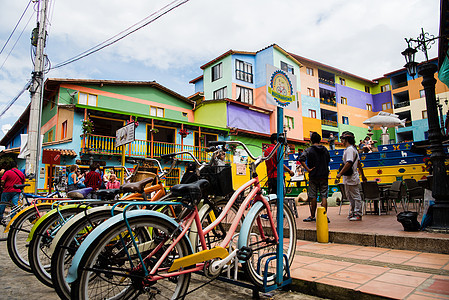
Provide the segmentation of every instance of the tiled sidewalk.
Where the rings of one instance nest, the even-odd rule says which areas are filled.
[[[371,247],[341,244],[322,244],[306,241],[297,241],[297,253],[291,267],[291,275],[293,279],[299,280],[306,284],[320,284],[325,286],[327,291],[333,287],[337,287],[336,292],[346,291],[396,299],[449,299],[449,255]]]

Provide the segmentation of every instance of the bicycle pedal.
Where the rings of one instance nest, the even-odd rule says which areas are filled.
[[[253,250],[251,248],[244,246],[238,250],[237,253],[237,258],[241,261],[248,261],[251,256],[252,256]]]

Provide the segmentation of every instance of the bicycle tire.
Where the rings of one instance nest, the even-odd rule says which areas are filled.
[[[5,214],[3,217],[3,224],[0,224],[0,241],[6,241],[8,233],[4,231],[6,231],[6,226],[9,222],[11,218],[10,215],[9,213],[5,218]],[[0,205],[5,205],[5,211],[7,207],[12,207],[12,203],[8,202],[1,202]],[[6,225],[3,225],[4,224]]]
[[[88,247],[80,261],[77,280],[72,283],[71,294],[72,299],[135,299],[144,292],[140,285],[144,277],[130,267],[128,258],[124,255],[122,246],[127,244],[116,241],[118,236],[129,237],[128,231],[123,221],[119,222],[102,232]],[[176,227],[166,220],[159,217],[148,217],[136,215],[127,219],[133,231],[133,235],[140,237],[141,232],[151,233],[151,237],[161,239],[162,250],[155,252],[156,256],[146,261],[151,264],[157,261],[157,257],[170,241],[176,238]],[[190,272],[179,276],[159,280],[148,285],[148,289],[152,294],[154,300],[160,297],[167,299],[183,299],[190,281]],[[169,254],[161,266],[161,270],[158,275],[164,275],[171,264],[173,258],[182,257],[192,253],[187,237],[183,237],[175,246],[173,252]],[[142,256],[145,257],[154,247],[150,249],[142,249]],[[133,254],[134,266],[140,265],[138,259]],[[120,285],[113,283],[117,276]],[[117,250],[113,253],[111,245]],[[133,281],[131,275],[136,276]],[[103,290],[107,295],[102,295]],[[143,240],[139,238],[135,241]],[[144,242],[143,246],[148,245]]]
[[[257,212],[251,220],[247,220],[251,225],[248,236],[244,237],[247,242],[247,246],[253,249],[253,255],[243,265],[244,270],[254,284],[258,286],[263,286],[264,282],[264,277],[263,273],[265,268],[266,261],[276,253],[277,245],[276,243],[265,242],[274,238],[271,226],[270,227],[266,207],[263,205]],[[283,243],[283,249],[288,258],[289,266],[292,263],[296,248],[296,221],[290,208],[284,202],[284,213],[283,232],[284,236]],[[276,266],[276,260],[274,259],[269,262],[268,267],[267,286],[275,284]],[[270,200],[270,208],[275,225],[277,225],[277,207],[276,200]],[[258,222],[262,222],[261,223],[266,239],[262,240],[259,235],[259,229]],[[258,262],[260,266],[258,271]]]
[[[70,286],[65,279],[74,254],[89,232],[98,224],[111,217],[111,210],[102,210],[89,214],[67,228],[57,243],[51,258],[51,278],[53,286],[59,297],[64,300],[70,300]]]
[[[33,237],[30,242],[28,250],[28,255],[30,267],[36,278],[46,286],[53,287],[50,270],[52,254],[48,251],[53,239],[56,230],[60,228],[61,222],[61,217],[68,218],[86,209],[83,207],[72,207],[74,208],[62,209],[58,212],[56,212],[49,216],[35,229]]]
[[[43,203],[36,205],[39,211],[40,215],[38,215],[36,210],[33,205],[33,207],[29,207],[27,211],[24,212],[15,219],[11,225],[8,234],[7,243],[7,247],[9,255],[12,261],[21,269],[28,272],[32,272],[31,268],[29,264],[28,253],[28,242],[26,241],[29,233],[35,221],[41,216],[52,209],[52,205],[47,203]]]

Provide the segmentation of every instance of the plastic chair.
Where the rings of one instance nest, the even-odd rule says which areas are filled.
[[[405,187],[402,181],[394,181],[392,185],[386,192],[386,200],[389,202],[388,205],[392,204],[392,208],[393,206],[397,215],[397,209],[396,202],[400,202],[402,204],[404,212],[406,210],[405,208],[406,194]]]
[[[419,185],[415,179],[404,179],[404,182],[406,189],[408,203],[413,202],[414,207],[417,204],[416,211],[419,214],[424,202],[424,189]]]
[[[370,208],[370,212],[375,212],[372,210],[371,203],[372,203],[376,202],[377,200],[378,214],[381,215],[381,195],[380,190],[376,181],[369,181],[365,182],[362,182],[362,188],[364,196],[365,206],[365,215],[366,213],[366,208],[369,202]]]

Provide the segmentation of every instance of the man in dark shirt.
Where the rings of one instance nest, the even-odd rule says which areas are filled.
[[[302,221],[307,222],[315,221],[315,214],[317,206],[317,197],[319,192],[321,199],[321,205],[327,211],[328,183],[329,168],[330,156],[328,150],[322,145],[320,145],[321,137],[317,132],[313,132],[311,136],[311,141],[312,145],[303,152],[299,159],[300,163],[309,173],[309,183],[308,196],[310,203],[310,216]]]
[[[268,180],[267,179],[268,190],[268,194],[277,194],[277,153],[275,153],[271,158],[271,159],[265,161],[267,170],[267,174]],[[273,133],[270,137],[271,144],[269,146],[264,152],[264,156],[268,156],[272,151],[275,147],[277,142],[277,134]],[[287,172],[291,175],[289,176],[294,176],[294,172],[284,165],[283,172]]]

